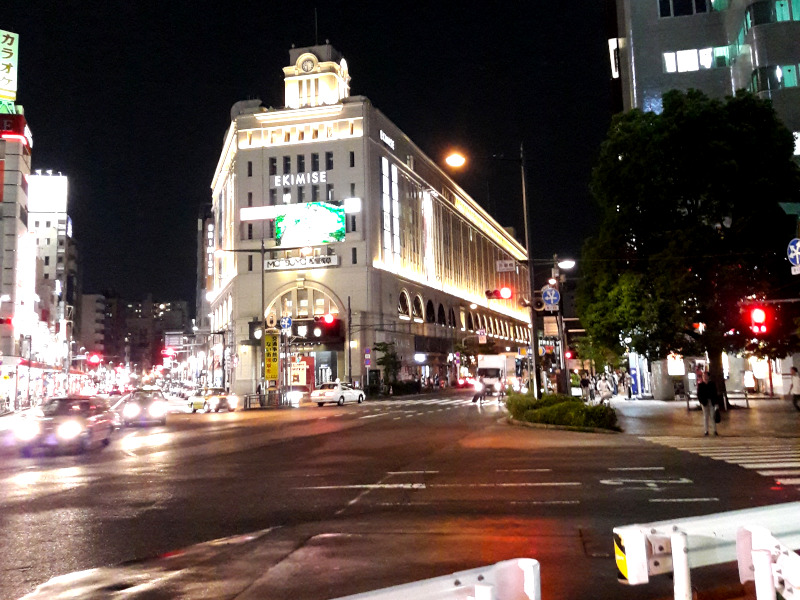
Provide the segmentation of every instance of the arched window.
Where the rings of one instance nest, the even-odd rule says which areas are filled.
[[[422,300],[420,296],[415,296],[413,302],[413,318],[421,323],[423,320],[423,307]]]
[[[454,309],[452,307],[449,309],[448,316],[448,325],[455,328],[456,326],[456,318]]]
[[[473,318],[471,313],[467,313],[466,318],[467,316],[466,325],[467,329],[472,331],[476,330],[475,329],[473,322]]]
[[[446,317],[443,305],[439,303],[437,318],[437,323],[443,325],[447,325]]]
[[[425,321],[428,323],[436,323],[436,313],[433,302],[429,300],[426,305],[425,314]]]
[[[407,292],[404,291],[400,293],[398,303],[398,312],[400,316],[404,316],[410,318],[410,304]]]

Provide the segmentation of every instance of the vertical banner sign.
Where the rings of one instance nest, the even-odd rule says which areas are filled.
[[[8,31],[0,30],[0,100],[8,100],[12,102],[16,100],[17,84],[18,50],[18,35]]]
[[[264,335],[264,379],[268,381],[273,380],[278,380],[279,376],[279,348],[278,335],[270,334]]]

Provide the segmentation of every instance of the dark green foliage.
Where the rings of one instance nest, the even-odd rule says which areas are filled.
[[[784,252],[797,224],[780,210],[779,202],[800,202],[800,171],[792,158],[793,136],[778,119],[769,102],[744,92],[720,102],[694,90],[685,93],[672,90],[664,95],[663,112],[658,115],[635,110],[615,116],[592,177],[591,189],[602,213],[599,235],[586,242],[582,257],[578,309],[590,345],[621,353],[630,348],[656,360],[674,351],[686,355],[707,352],[721,379],[720,352],[748,347],[752,337],[744,326],[741,303],[746,297],[767,298],[796,296],[789,274]],[[773,357],[797,346],[796,327],[788,314],[753,350]],[[706,324],[702,333],[692,325],[696,323]]]
[[[396,380],[402,365],[402,361],[396,351],[394,343],[379,342],[374,345],[374,350],[382,355],[374,361],[376,365],[383,367],[384,376],[388,384],[398,381]]]
[[[564,403],[582,403],[581,399],[567,395],[559,394],[545,394],[541,399],[537,399],[533,394],[520,394],[512,393],[507,396],[506,406],[514,419],[522,419],[524,414],[530,410],[534,410]]]
[[[529,422],[563,426],[586,428],[598,428],[616,430],[617,417],[614,409],[606,405],[588,406],[580,402],[568,401],[536,409],[529,409],[523,413],[522,420]]]

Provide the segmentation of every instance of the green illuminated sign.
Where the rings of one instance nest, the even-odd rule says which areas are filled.
[[[291,247],[302,247],[342,241],[345,239],[345,212],[343,207],[321,202],[310,202],[285,206],[284,212],[275,217],[275,232],[276,246]]]

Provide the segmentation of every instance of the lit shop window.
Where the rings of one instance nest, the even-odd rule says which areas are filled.
[[[780,65],[763,67],[754,70],[752,74],[751,91],[755,92],[772,91],[788,88],[794,88],[798,87],[797,65]]]
[[[794,137],[794,143],[795,141],[794,150],[794,155],[796,156],[800,156],[800,132],[795,132],[793,133]]]
[[[674,52],[669,52],[663,53],[663,70],[668,73],[683,72],[688,72],[716,68],[724,68],[730,65],[729,57],[730,53],[729,46],[699,49],[691,49]]]

